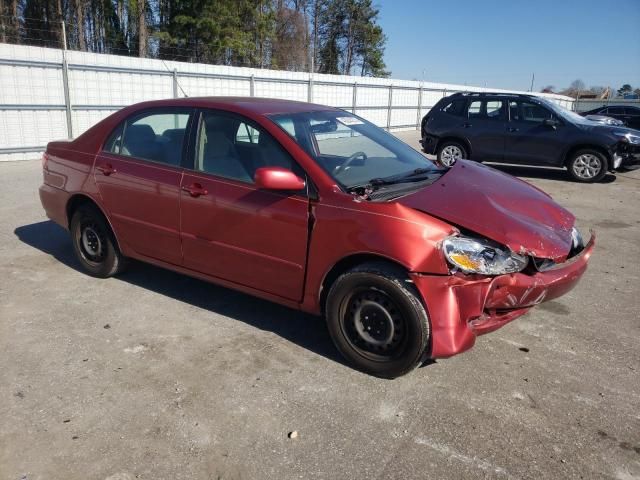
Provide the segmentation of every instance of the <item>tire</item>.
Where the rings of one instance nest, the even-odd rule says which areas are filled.
[[[81,205],[74,213],[71,220],[70,229],[74,252],[84,271],[89,275],[99,278],[108,278],[124,271],[127,264],[127,258],[123,256],[118,247],[111,229],[102,213],[95,207],[88,205]]]
[[[458,142],[452,141],[444,141],[439,147],[437,153],[437,160],[439,164],[447,168],[453,166],[457,160],[469,158],[465,147]]]
[[[378,377],[395,378],[410,372],[422,363],[426,357],[430,336],[428,316],[416,290],[401,269],[383,262],[373,262],[360,265],[341,275],[332,285],[327,296],[326,318],[330,334],[338,350],[355,368]]]
[[[583,149],[577,151],[572,155],[567,163],[567,169],[571,177],[576,181],[584,183],[588,183],[597,182],[603,179],[608,170],[608,161],[605,155],[596,150],[588,149]]]

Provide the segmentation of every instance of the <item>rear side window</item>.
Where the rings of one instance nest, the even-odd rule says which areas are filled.
[[[123,126],[114,132],[105,145],[105,150],[115,154],[143,159],[178,167],[181,163],[183,147],[185,140],[190,111],[175,109],[168,110],[163,109],[152,112],[147,112],[131,117],[125,121]]]
[[[465,112],[465,100],[460,99],[454,100],[445,105],[441,110],[442,111],[448,114],[456,116],[463,116]]]
[[[493,120],[504,120],[506,117],[503,100],[475,100],[470,103],[468,111],[468,118],[472,119]]]
[[[478,100],[479,101],[473,101],[469,104],[468,115],[469,118],[476,118],[480,116],[481,112],[482,102]]]

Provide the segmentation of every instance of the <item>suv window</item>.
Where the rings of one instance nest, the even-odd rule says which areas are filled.
[[[610,114],[625,114],[625,108],[621,106],[615,106],[611,107],[608,107],[608,108],[607,112]]]
[[[464,116],[464,110],[466,101],[462,99],[458,99],[450,102],[445,105],[440,111],[456,116]]]
[[[109,152],[175,166],[180,166],[186,129],[191,111],[179,110],[169,110],[163,109],[136,115],[125,120],[124,124],[116,130],[105,144],[104,149]]]
[[[473,118],[489,120],[505,120],[504,104],[504,100],[495,100],[480,100],[472,101],[469,105],[468,114],[468,118],[472,119]]]
[[[523,101],[510,101],[509,105],[510,117],[512,121],[517,121],[535,123],[541,123],[546,119],[550,119],[554,118],[552,112],[540,105],[535,103]]]
[[[474,102],[470,102],[468,110],[468,118],[477,118],[481,116],[481,110],[482,102],[480,101],[472,101]]]
[[[195,170],[226,178],[253,184],[256,168],[271,166],[277,166],[292,170],[297,174],[303,176],[301,169],[295,163],[289,154],[267,132],[236,115],[212,111],[202,113],[199,124],[196,149]]]

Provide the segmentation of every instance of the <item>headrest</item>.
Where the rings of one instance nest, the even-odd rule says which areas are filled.
[[[221,157],[234,156],[234,147],[232,143],[223,132],[217,131],[207,131],[207,141],[206,148],[208,157]]]
[[[168,129],[163,132],[163,136],[169,139],[170,140],[180,142],[183,140],[185,133],[185,129],[179,128],[175,128],[177,129]]]
[[[138,142],[149,141],[154,141],[156,138],[154,131],[150,125],[143,124],[139,125],[127,125],[125,133],[125,140]]]

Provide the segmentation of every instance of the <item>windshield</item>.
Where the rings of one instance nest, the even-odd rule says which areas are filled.
[[[318,111],[290,114],[277,114],[269,117],[284,130],[328,173],[345,189],[370,183],[372,179],[409,175],[415,171],[425,172],[438,171],[437,167],[426,157],[382,129],[354,115],[340,111]]]

